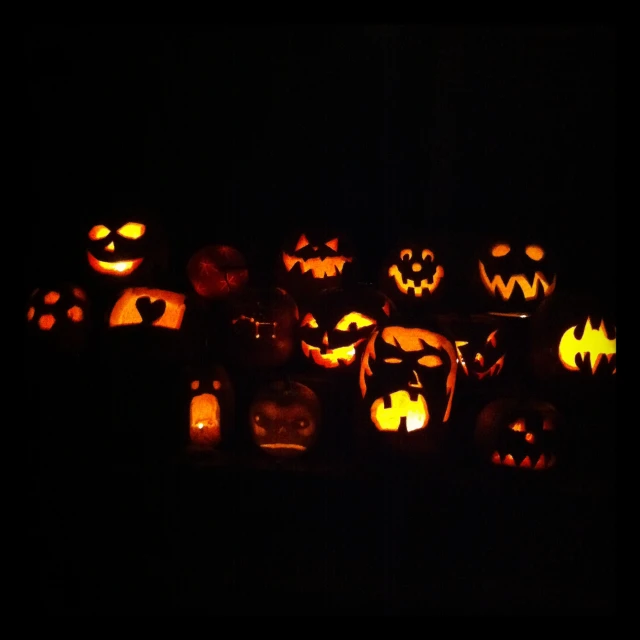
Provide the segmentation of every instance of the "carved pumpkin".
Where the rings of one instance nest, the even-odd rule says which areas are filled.
[[[531,313],[543,299],[552,295],[556,287],[557,276],[554,262],[547,247],[531,242],[523,242],[510,239],[488,242],[479,250],[476,265],[476,287],[483,301],[483,308],[490,312],[508,315],[526,315]]]
[[[29,299],[26,316],[27,322],[27,333],[32,346],[39,348],[43,347],[62,350],[84,348],[89,334],[89,304],[87,295],[84,289],[76,285],[68,283],[56,283],[55,286],[40,287],[34,290]]]
[[[247,283],[249,274],[245,258],[236,248],[226,245],[210,245],[199,250],[192,256],[187,265],[187,273],[190,281],[196,293],[205,298],[212,299],[222,298],[243,288]]]
[[[531,352],[534,371],[540,378],[553,379],[559,378],[585,380],[610,378],[616,374],[616,323],[613,305],[591,295],[579,294],[565,294],[552,298],[541,305],[532,319],[532,331]]]
[[[388,298],[376,290],[366,287],[352,287],[347,289],[335,289],[324,291],[306,306],[299,325],[302,352],[311,364],[322,369],[358,372],[359,362],[367,340],[378,325],[388,322],[393,307]]]
[[[123,281],[137,281],[141,277],[157,271],[165,266],[166,255],[164,233],[157,221],[151,219],[146,213],[135,210],[127,210],[122,212],[106,215],[89,226],[87,233],[87,245],[86,254],[89,267],[104,282],[114,281],[121,287]]]
[[[190,397],[189,404],[189,442],[197,448],[202,448],[206,449],[216,447],[222,442],[227,440],[233,428],[234,412],[234,395],[231,381],[225,369],[220,365],[212,365],[206,368],[192,369],[189,382]]]
[[[445,273],[448,277],[449,267],[445,269],[443,248],[439,242],[436,247],[431,240],[416,240],[415,238],[398,244],[387,256],[383,264],[380,279],[380,289],[401,307],[420,305],[423,306],[432,304],[436,300],[441,299],[445,288]]]
[[[351,281],[355,271],[355,257],[352,249],[344,234],[331,230],[307,229],[297,233],[285,243],[278,259],[277,282],[299,302],[315,296],[324,289],[341,287]]]
[[[559,413],[553,405],[535,398],[506,397],[494,400],[486,405],[478,415],[474,435],[477,448],[484,462],[499,466],[538,471],[547,470],[557,465],[560,443],[558,431],[561,429]]]
[[[379,432],[405,435],[425,432],[433,427],[438,428],[449,420],[456,381],[457,365],[455,346],[442,332],[417,326],[388,326],[374,332],[367,344],[361,361],[359,382],[360,390],[369,419],[369,423]]]
[[[247,288],[229,300],[226,309],[227,340],[225,345],[229,366],[245,369],[280,366],[289,360],[294,353],[296,328],[299,317],[297,303],[285,290],[274,287],[264,288]]]
[[[293,380],[276,380],[263,387],[257,392],[250,405],[249,412],[249,423],[254,442],[264,452],[271,455],[285,457],[301,455],[309,451],[315,444],[321,419],[321,409],[320,402],[315,392],[307,386]]]

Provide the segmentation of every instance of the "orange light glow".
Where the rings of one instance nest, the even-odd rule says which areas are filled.
[[[576,324],[565,331],[560,341],[558,350],[560,361],[565,368],[571,371],[578,371],[577,357],[584,359],[586,355],[590,354],[591,370],[594,374],[604,356],[610,363],[616,352],[616,337],[609,338],[603,319],[598,329],[594,329],[591,324],[591,319],[587,318],[584,327],[582,338],[578,340],[575,336]],[[616,369],[611,372],[615,373]]]
[[[83,289],[82,289],[78,287],[74,287],[72,291],[73,291],[74,296],[80,300],[85,301],[86,301],[87,297],[86,294]]]
[[[101,261],[97,259],[88,251],[88,261],[90,265],[96,272],[108,275],[120,276],[127,276],[137,269],[143,261],[143,258],[112,262]]]
[[[442,266],[438,265],[435,272],[432,277],[430,282],[425,278],[418,280],[404,277],[400,271],[397,265],[392,265],[388,271],[389,277],[393,278],[396,286],[401,293],[406,294],[412,293],[417,297],[421,297],[425,291],[433,293],[440,283],[444,276],[444,270]]]
[[[53,327],[55,323],[55,319],[53,315],[49,314],[45,314],[40,317],[38,323],[41,330],[49,330]]]
[[[299,264],[303,273],[311,272],[314,278],[336,277],[342,274],[345,264],[353,261],[353,257],[338,256],[318,257],[320,256],[313,257],[306,260],[283,252],[283,262],[288,272],[291,271],[296,264]]]
[[[162,327],[176,330],[180,329],[186,308],[185,295],[178,293],[157,289],[150,289],[142,287],[125,289],[122,293],[112,309],[109,320],[109,327],[141,324],[143,320],[136,305],[138,299],[149,298],[151,303],[161,300],[165,302],[165,309],[163,315],[152,322],[153,326]]]
[[[422,395],[418,395],[416,400],[411,400],[408,391],[400,390],[390,394],[390,405],[387,409],[384,405],[384,398],[379,398],[374,401],[370,410],[370,418],[379,431],[398,431],[403,417],[405,420],[407,432],[418,430],[426,427],[429,421],[429,413],[426,401]]]
[[[525,300],[532,300],[537,299],[540,287],[545,298],[551,295],[555,289],[556,283],[556,276],[554,275],[552,280],[549,284],[541,272],[536,271],[532,282],[530,284],[524,274],[511,275],[506,285],[501,275],[496,274],[492,281],[489,277],[482,261],[479,261],[479,273],[482,281],[487,291],[494,297],[498,295],[505,301],[510,299],[517,284],[522,290]]]
[[[83,320],[84,316],[82,309],[78,306],[74,306],[67,310],[67,314],[68,318],[74,322],[80,322]]]
[[[215,445],[221,440],[220,422],[220,407],[217,398],[212,394],[205,393],[192,398],[190,405],[190,438],[193,443],[205,445]]]
[[[27,320],[30,321],[32,320],[35,314],[35,310],[34,307],[30,307],[28,310],[27,315]]]
[[[88,235],[91,240],[95,241],[100,240],[108,236],[110,232],[110,229],[103,225],[96,225],[90,229]]]
[[[128,239],[137,239],[144,235],[146,228],[144,224],[132,222],[128,222],[117,230],[118,234]]]
[[[539,261],[543,258],[545,254],[544,250],[540,247],[536,245],[528,245],[525,250],[526,255],[531,259],[535,261]]]
[[[356,359],[356,349],[367,338],[363,338],[350,345],[331,349],[327,349],[325,353],[321,352],[320,348],[310,345],[304,341],[301,341],[301,346],[304,354],[307,358],[311,358],[315,364],[325,368],[336,368],[340,366],[350,366]]]
[[[54,291],[50,291],[44,296],[44,300],[45,304],[49,305],[53,305],[54,304],[60,299],[60,295],[59,293]]]

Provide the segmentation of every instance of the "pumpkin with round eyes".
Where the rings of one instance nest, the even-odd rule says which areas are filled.
[[[510,468],[539,471],[547,470],[556,466],[558,459],[560,442],[558,433],[561,428],[560,414],[553,405],[534,397],[503,397],[494,400],[487,404],[478,415],[475,428],[474,437],[477,449],[484,463]]]
[[[389,434],[395,439],[408,439],[425,437],[427,431],[436,431],[449,420],[456,381],[457,365],[455,346],[443,330],[438,327],[408,326],[387,326],[374,332],[367,344],[361,361],[359,382],[361,394],[369,425],[382,434]]]
[[[449,278],[449,267],[445,267],[446,262],[444,244],[440,241],[431,239],[425,240],[414,238],[397,244],[387,256],[383,263],[380,275],[380,288],[387,295],[400,307],[415,306],[426,306],[442,299],[445,289],[445,283]]]
[[[360,358],[367,340],[376,327],[381,326],[388,322],[393,310],[393,305],[387,297],[374,289],[363,286],[355,286],[349,288],[328,290],[321,293],[305,307],[299,327],[302,352],[311,364],[324,370],[357,372]]]
[[[474,280],[476,290],[488,312],[508,315],[529,315],[546,298],[552,295],[556,287],[557,276],[554,261],[548,248],[537,243],[517,241],[511,239],[490,242],[480,246],[475,267],[476,273]]]
[[[215,364],[208,367],[190,368],[189,375],[189,388],[190,392],[189,407],[189,442],[196,448],[213,448],[228,440],[233,429],[234,413],[234,394],[231,381],[226,371],[222,365]]]
[[[59,281],[51,286],[41,286],[33,291],[28,301],[26,317],[28,339],[33,347],[58,350],[77,350],[85,347],[89,332],[90,323],[88,298],[84,289],[74,284]]]
[[[308,452],[316,443],[321,417],[321,408],[319,398],[311,388],[294,380],[275,380],[258,390],[250,405],[249,412],[249,424],[254,442],[264,452],[271,455],[283,457],[296,456]]]
[[[296,233],[285,243],[279,254],[276,273],[277,283],[292,295],[299,302],[312,298],[324,289],[340,287],[354,281],[356,262],[354,252],[346,235],[337,231],[324,229],[308,229]]]
[[[123,281],[130,282],[140,277],[157,271],[165,266],[166,252],[164,233],[157,221],[151,219],[146,212],[130,209],[107,215],[101,220],[97,220],[90,224],[87,233],[87,245],[86,252],[88,264],[92,272],[104,282],[115,281],[120,287]]]
[[[236,248],[226,245],[209,245],[197,251],[190,259],[187,265],[187,274],[192,285],[197,294],[208,299],[216,299],[223,298],[243,288],[247,283],[249,274],[245,258]]]

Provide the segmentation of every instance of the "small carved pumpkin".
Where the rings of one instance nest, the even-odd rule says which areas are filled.
[[[361,394],[372,426],[380,432],[407,434],[421,432],[433,426],[438,427],[449,421],[457,375],[457,358],[454,344],[442,332],[416,326],[388,326],[374,332],[367,344],[361,361],[359,382]]]
[[[353,250],[344,234],[336,231],[323,229],[307,229],[294,234],[290,240],[286,241],[278,257],[277,276],[278,284],[295,297],[296,301],[303,301],[315,296],[324,289],[341,287],[351,281],[355,271],[355,258]]]
[[[29,299],[26,316],[28,336],[33,346],[44,346],[59,350],[76,349],[84,347],[89,334],[89,304],[86,292],[83,288],[73,284],[59,282],[54,286],[40,287],[34,290]]]
[[[522,242],[510,239],[492,241],[482,245],[478,253],[475,282],[484,302],[483,308],[491,312],[512,315],[530,314],[543,299],[552,295],[556,287],[557,276],[554,262],[547,247],[531,242]]]
[[[272,287],[252,288],[245,289],[229,300],[226,309],[227,338],[226,343],[227,358],[230,366],[244,369],[280,366],[289,360],[294,353],[296,328],[299,317],[297,303],[284,289]]]
[[[529,470],[540,471],[550,469],[556,465],[559,452],[559,443],[560,415],[554,406],[536,398],[507,397],[494,400],[487,404],[478,415],[475,430],[475,441],[483,461],[494,465]]]
[[[387,297],[374,289],[366,287],[352,287],[345,289],[331,289],[323,292],[306,306],[299,325],[302,352],[311,364],[322,369],[333,370],[352,370],[357,373],[360,358],[366,343],[372,332],[380,325],[387,323],[392,312],[392,304]]]
[[[293,380],[276,380],[263,387],[257,392],[250,405],[249,412],[249,423],[254,442],[264,452],[271,455],[288,457],[306,453],[312,448],[316,441],[321,420],[321,409],[320,402],[315,392],[307,386]]]
[[[245,257],[236,248],[226,245],[209,245],[199,250],[192,256],[187,265],[187,274],[192,285],[197,294],[205,298],[212,299],[223,298],[243,288],[247,283],[249,274]]]

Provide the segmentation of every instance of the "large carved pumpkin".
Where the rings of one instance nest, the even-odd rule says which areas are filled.
[[[377,327],[388,323],[394,306],[386,296],[372,288],[363,286],[354,286],[349,288],[331,289],[323,292],[305,306],[299,325],[299,333],[302,352],[308,363],[314,368],[335,372],[358,372],[360,359],[366,343],[371,334]]]

